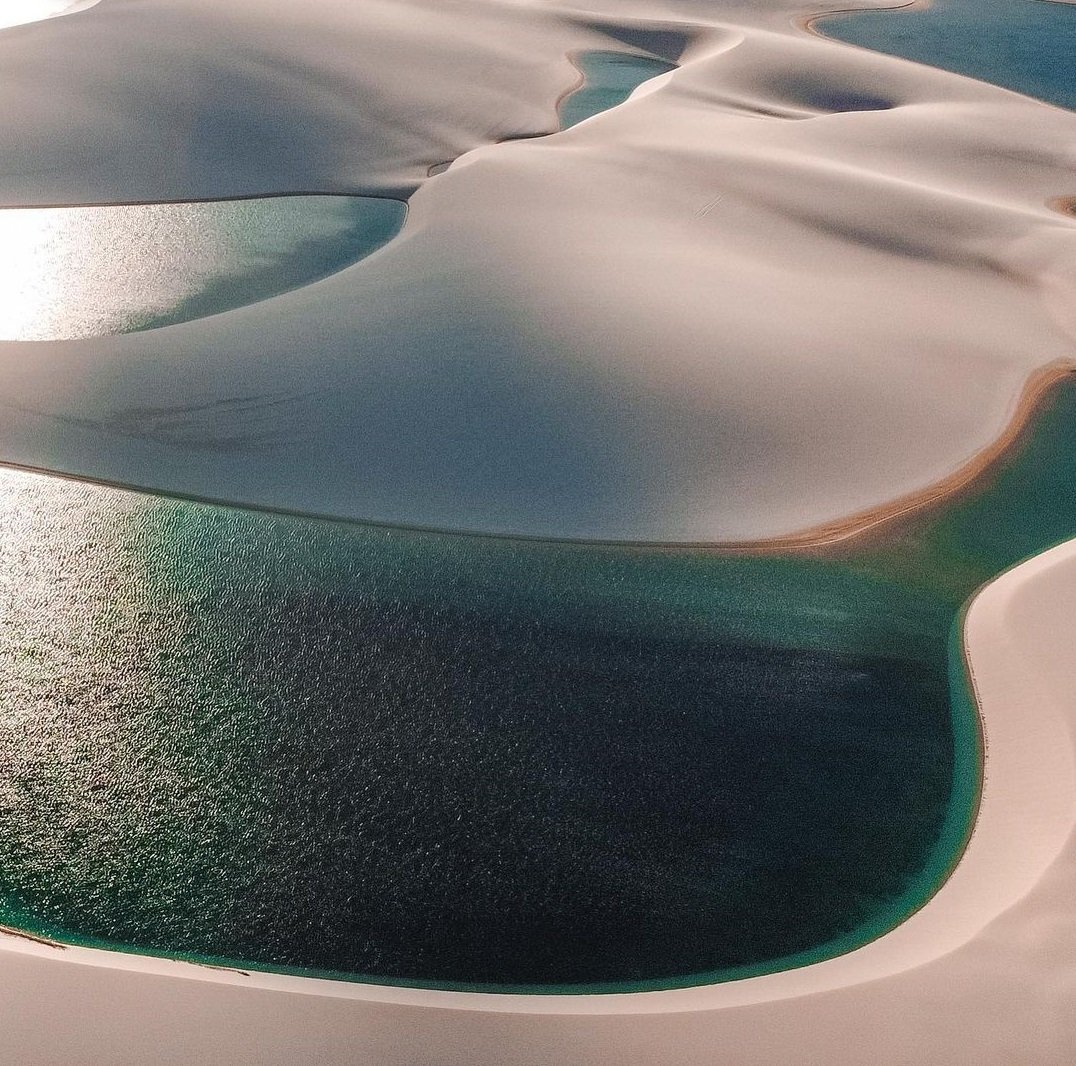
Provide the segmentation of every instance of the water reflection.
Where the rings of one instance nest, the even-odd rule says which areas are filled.
[[[75,338],[128,332],[192,319],[263,299],[321,278],[368,255],[391,239],[401,228],[407,208],[395,200],[354,197],[306,196],[189,203],[0,210],[0,339],[25,341]]]

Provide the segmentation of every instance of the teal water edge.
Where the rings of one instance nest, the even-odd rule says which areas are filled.
[[[173,203],[120,204],[0,209],[0,244],[5,250],[0,273],[0,340],[25,341],[59,340],[118,334],[172,325],[241,307],[307,285],[353,265],[389,243],[403,228],[408,206],[401,200],[356,196],[300,195]],[[622,102],[642,82],[674,67],[661,61],[617,52],[593,51],[577,58],[585,84],[561,104],[562,129]],[[431,168],[431,175],[448,167],[443,164]]]
[[[115,334],[168,325],[233,309],[312,283],[370,255],[401,231],[407,205],[392,199],[339,196],[282,196],[202,202],[0,209],[0,244],[5,250],[0,272],[0,339],[17,341],[64,339]]]
[[[1076,79],[1073,75],[1076,34],[1076,5],[1039,0],[933,0],[925,9],[856,11],[814,19],[812,26],[829,37],[984,80],[1068,108],[1076,108]]]
[[[4,519],[5,620],[0,658],[3,786],[0,804],[0,921],[60,939],[250,965],[454,987],[533,987],[548,991],[644,986],[775,962],[880,920],[921,871],[948,805],[953,757],[943,649],[929,649],[932,611],[870,579],[808,565],[379,530],[168,501],[20,473],[7,474]],[[851,604],[872,598],[892,614],[869,635]]]
[[[958,858],[975,812],[981,768],[978,721],[959,646],[960,605],[990,576],[1076,532],[1076,417],[1076,385],[1057,387],[1018,446],[963,496],[863,547],[814,557],[739,557],[712,551],[550,543],[395,530],[193,503],[8,470],[0,487],[0,923],[69,942],[253,968],[432,987],[556,993],[638,990],[714,982],[790,968],[847,952],[892,928],[929,899]]]
[[[583,52],[574,57],[573,62],[580,74],[581,82],[577,88],[565,95],[558,105],[558,128],[553,133],[564,131],[584,120],[611,109],[626,101],[633,91],[646,81],[677,68],[676,64],[640,55],[613,51],[594,50]],[[432,177],[447,171],[454,161],[450,160],[435,164],[428,169],[428,175]],[[533,139],[530,135],[522,139]]]
[[[658,59],[612,51],[588,51],[577,57],[576,63],[583,77],[583,84],[563,100],[559,108],[560,128],[565,130],[588,118],[617,106],[625,101],[635,89],[648,80],[676,69],[676,65]]]

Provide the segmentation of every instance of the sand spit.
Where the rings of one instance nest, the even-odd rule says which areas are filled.
[[[1076,926],[1070,902],[1076,887],[1076,762],[1070,605],[1076,600],[1076,542],[1069,542],[1003,575],[979,594],[965,614],[965,646],[981,707],[987,754],[980,816],[961,862],[931,903],[890,934],[845,956],[798,970],[723,985],[634,995],[571,997],[447,993],[219,970],[156,959],[69,947],[60,961],[49,946],[0,935],[0,1018],[6,1043],[26,1065],[63,1062],[65,1066],[222,1061],[265,1064],[374,1062],[388,1066],[428,1062],[452,1066],[515,1063],[712,1064],[715,1046],[731,1066],[770,1064],[956,1062],[1068,1066],[1076,1031],[1071,1010],[1071,945]]]
[[[771,540],[712,545],[714,549],[723,553],[759,555],[772,554],[820,554],[831,548],[847,549],[861,546],[865,540],[883,538],[891,533],[894,525],[921,517],[926,512],[943,508],[958,494],[965,492],[990,475],[993,467],[1033,428],[1035,416],[1055,386],[1076,374],[1076,363],[1065,362],[1042,368],[1032,375],[1017,402],[1013,417],[1003,432],[962,467],[930,486],[878,507],[814,529]]]

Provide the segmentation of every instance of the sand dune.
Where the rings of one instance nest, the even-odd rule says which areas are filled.
[[[409,224],[391,246],[335,277],[245,309],[139,335],[0,346],[0,459],[172,491],[377,520],[545,535],[709,542],[791,537],[882,510],[956,476],[1014,425],[1027,382],[1042,368],[1068,366],[1076,354],[1076,225],[1071,212],[1076,116],[977,82],[804,35],[791,2],[596,1],[585,9],[505,0],[314,0],[298,5],[259,0],[103,0],[93,9],[1,34],[0,203],[16,205],[322,191],[411,196]],[[887,938],[820,966],[713,988],[583,1000],[474,997],[239,974],[0,937],[0,1027],[26,1063],[467,1063],[600,1063],[734,1063],[1070,1062],[1075,821],[1070,621],[1076,594],[1076,548],[1067,545],[1001,578],[970,608],[966,633],[989,742],[983,812],[964,862],[932,903]],[[576,78],[568,53],[616,42],[682,53],[681,65],[616,109],[549,138],[497,143],[555,129],[555,101]],[[292,397],[288,439],[227,451],[191,429],[214,403],[255,411],[263,396]],[[131,432],[130,410],[168,410],[173,434]],[[430,180],[427,168],[447,158],[458,162]]]
[[[7,0],[0,14],[0,29],[27,24],[36,21],[63,15],[72,14],[93,6],[101,0]]]
[[[0,456],[9,461],[196,495],[397,523],[569,537],[716,542],[785,537],[876,508],[949,477],[1005,431],[1030,373],[1076,353],[1070,298],[1076,225],[1046,202],[1070,194],[1076,116],[979,82],[804,35],[781,3],[757,11],[710,3],[605,5],[613,15],[481,0],[448,7],[409,0],[291,5],[160,0],[150,5],[108,0],[76,18],[47,21],[0,40],[7,119],[0,128],[0,198],[5,204],[217,196],[300,189],[412,194],[410,220],[398,240],[351,270],[273,301],[186,325],[126,337],[0,347]],[[576,78],[566,53],[619,39],[685,49],[680,69],[641,89],[630,102],[555,136],[515,143],[492,142],[555,128],[554,101]],[[199,446],[196,432],[143,440],[116,429],[129,409],[193,409],[266,392],[294,394],[305,432],[294,439],[226,454]],[[428,166],[451,157],[452,169],[427,181]]]

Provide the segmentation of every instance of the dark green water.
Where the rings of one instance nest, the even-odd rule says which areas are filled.
[[[7,921],[59,937],[271,965],[446,984],[555,985],[661,981],[775,959],[843,934],[891,903],[920,871],[946,807],[953,764],[943,646],[914,655],[922,622],[917,607],[866,640],[854,616],[837,613],[824,632],[813,623],[850,580],[862,594],[891,599],[876,583],[789,567],[801,602],[789,605],[780,566],[725,565],[700,556],[404,534],[164,501],[10,473],[4,568],[20,594],[8,597],[0,671],[3,700],[0,890]],[[906,803],[906,818],[892,818],[894,796]],[[803,628],[803,640],[770,639]]]
[[[655,77],[676,69],[675,64],[652,58],[611,51],[588,51],[579,56],[576,62],[584,78],[582,86],[562,100],[559,112],[561,129],[565,130],[588,118],[617,106],[625,101],[638,86]]]
[[[831,37],[987,81],[1069,108],[1076,108],[1076,5],[1038,0],[934,0],[926,10],[862,11],[816,19],[815,27]]]
[[[903,527],[874,549],[825,559],[723,557],[705,552],[527,542],[390,530],[186,503],[8,470],[0,490],[0,922],[69,941],[251,966],[444,987],[582,991],[676,986],[777,970],[842,953],[893,927],[932,895],[961,849],[975,802],[979,762],[977,731],[953,628],[962,601],[990,575],[1076,532],[1076,385],[1059,388],[1028,439],[983,485],[943,515]]]

